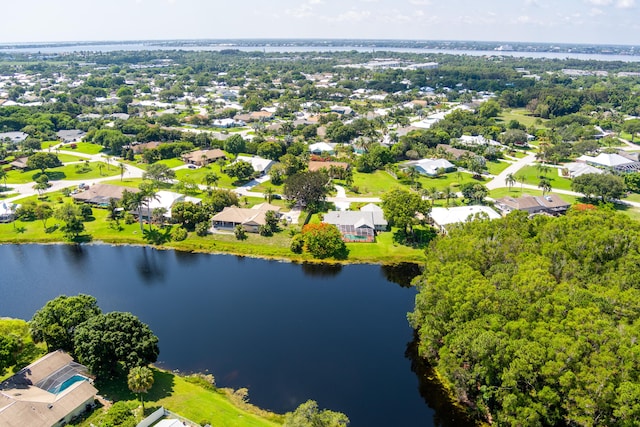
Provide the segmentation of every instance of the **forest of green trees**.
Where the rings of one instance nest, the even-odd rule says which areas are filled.
[[[496,221],[474,221],[451,231],[447,237],[436,240],[428,252],[425,272],[417,281],[419,291],[414,312],[409,315],[412,326],[418,330],[420,354],[435,366],[459,400],[473,407],[478,417],[494,421],[496,425],[537,426],[573,425],[578,426],[608,425],[633,426],[640,418],[640,348],[637,343],[640,332],[640,275],[638,271],[640,224],[610,210],[574,210],[564,217],[554,218],[540,216],[530,221],[523,213],[515,213]]]

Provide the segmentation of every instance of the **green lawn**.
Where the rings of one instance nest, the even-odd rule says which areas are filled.
[[[549,120],[545,119],[540,119],[542,122],[542,124],[536,124],[536,122],[539,118],[533,116],[525,109],[515,109],[511,110],[506,110],[501,113],[498,117],[498,121],[508,122],[511,120],[516,120],[518,121],[527,127],[534,126],[541,128],[545,128],[545,123]]]
[[[511,163],[504,161],[490,161],[486,163],[487,167],[489,173],[493,175],[497,175],[499,174],[511,165]]]
[[[347,243],[347,247],[349,251],[348,260],[355,262],[369,262],[373,259],[384,260],[385,263],[413,262],[420,263],[425,260],[425,256],[424,249],[417,249],[393,241],[394,230],[386,232],[380,233],[376,236],[376,243]]]
[[[419,179],[423,189],[427,189],[434,187],[439,190],[443,190],[447,187],[452,187],[455,191],[462,184],[470,182],[486,184],[486,180],[484,178],[474,179],[471,174],[463,172],[453,172],[437,177],[428,177],[424,176]]]
[[[77,162],[86,160],[86,158],[76,156],[62,153],[61,154],[57,154],[57,156],[62,163]]]
[[[100,145],[86,142],[79,142],[75,143],[76,147],[75,149],[71,148],[70,144],[60,146],[60,149],[66,151],[74,151],[86,154],[94,155],[103,152],[104,147]]]
[[[91,179],[110,176],[119,175],[120,171],[119,168],[113,165],[109,166],[101,162],[91,162],[89,165],[90,170],[84,171],[78,169],[76,164],[64,165],[60,167],[48,169],[45,172],[50,181],[65,180],[76,180]],[[12,170],[7,173],[7,184],[23,184],[35,181],[42,173],[38,170],[23,171],[17,170]],[[103,165],[102,172],[98,165]]]
[[[211,165],[212,166],[207,166],[196,169],[181,169],[176,171],[176,178],[179,180],[183,180],[186,178],[190,179],[197,184],[202,184],[203,179],[208,173],[212,172],[219,176],[219,180],[216,185],[216,187],[225,188],[229,188],[227,189],[238,187],[233,183],[237,180],[223,173],[220,173],[219,167]]]
[[[538,186],[542,175],[551,182],[551,188],[554,189],[571,190],[571,180],[560,176],[556,167],[549,167],[549,170],[543,174],[536,166],[526,166],[518,171],[515,175],[516,179],[521,176],[525,176],[525,184],[534,185]],[[519,181],[513,186],[518,188]]]
[[[395,187],[400,187],[404,186],[400,182],[384,171],[376,171],[372,173],[360,173],[354,170],[353,177],[353,183],[352,188],[358,187],[358,192],[356,193],[347,188],[343,181],[336,181],[337,184],[345,187],[348,196],[373,197],[378,197]]]
[[[43,141],[41,144],[41,149],[44,150],[45,150],[50,147],[56,145],[60,143],[60,141]]]
[[[540,190],[524,189],[521,193],[520,187],[517,183],[510,191],[508,188],[500,188],[489,191],[489,197],[495,199],[503,197],[510,196],[516,198],[523,196],[542,196],[542,191]],[[567,202],[572,204],[579,203],[583,203],[582,197],[555,193],[560,197]]]

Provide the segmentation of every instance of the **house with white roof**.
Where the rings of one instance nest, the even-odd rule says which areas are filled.
[[[148,220],[152,217],[155,209],[164,209],[167,211],[162,215],[166,218],[171,218],[171,210],[174,205],[179,202],[191,202],[195,204],[201,203],[201,199],[165,190],[161,190],[156,193],[155,198],[152,198],[145,207],[133,212],[136,215],[141,215]]]
[[[415,166],[418,171],[422,174],[433,176],[437,176],[439,170],[443,170],[445,172],[449,172],[455,170],[456,167],[452,163],[445,159],[420,159],[422,160],[408,162],[404,165],[405,169],[411,166]]]
[[[328,154],[334,154],[335,148],[335,144],[332,144],[324,142],[317,142],[319,143],[314,143],[309,145],[308,149],[311,154],[321,155],[325,153]]]
[[[13,221],[15,218],[15,214],[20,205],[14,204],[4,201],[0,201],[0,223],[7,223]]]
[[[640,162],[635,161],[614,153],[601,153],[595,157],[585,155],[581,156],[577,159],[578,162],[582,162],[592,166],[619,172],[631,172],[640,171]]]
[[[568,172],[568,177],[572,179],[585,174],[590,174],[594,173],[597,174],[601,174],[605,172],[601,169],[582,162],[571,162],[573,163],[568,163],[564,165],[564,169]]]
[[[464,145],[485,145],[500,146],[499,142],[489,139],[488,139],[481,135],[463,135],[459,138],[459,142]]]
[[[438,207],[431,208],[430,216],[435,226],[439,228],[442,232],[446,233],[446,227],[452,224],[464,223],[478,218],[495,219],[499,219],[501,216],[494,210],[487,206],[473,205],[471,206],[449,207],[450,208]]]
[[[250,163],[255,171],[263,175],[267,174],[271,168],[275,163],[274,161],[260,157],[256,156],[251,157],[249,156],[244,156],[240,155],[236,157],[236,161],[244,161]]]

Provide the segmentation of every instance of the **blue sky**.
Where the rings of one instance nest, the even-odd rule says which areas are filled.
[[[0,42],[157,39],[224,38],[338,38],[521,41],[563,43],[640,44],[640,0],[332,0],[108,0],[11,0],[2,5],[3,22],[0,26]]]

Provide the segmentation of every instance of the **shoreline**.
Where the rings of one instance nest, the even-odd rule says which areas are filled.
[[[394,262],[385,263],[378,260],[350,260],[322,259],[299,257],[281,257],[262,254],[208,249],[202,248],[190,248],[178,246],[164,245],[154,245],[136,242],[116,241],[108,241],[103,239],[77,243],[59,240],[47,240],[39,241],[35,240],[15,241],[0,240],[0,245],[54,245],[77,246],[109,246],[116,247],[121,246],[146,247],[158,250],[172,250],[186,253],[216,255],[227,255],[272,261],[296,264],[314,264],[319,265],[323,264],[332,265],[368,265],[391,266],[405,263],[410,264],[421,264],[421,260],[410,259],[398,260]]]

